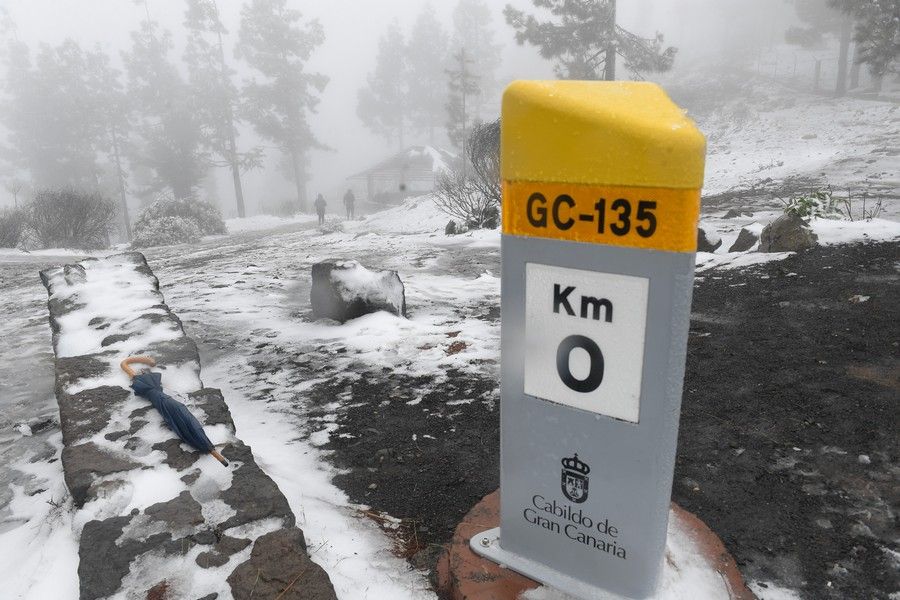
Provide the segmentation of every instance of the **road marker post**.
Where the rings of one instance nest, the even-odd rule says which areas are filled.
[[[581,599],[646,598],[655,594],[663,565],[685,363],[705,149],[705,137],[656,84],[634,82],[518,81],[507,87],[502,106],[501,171],[503,181],[501,417],[501,526],[470,538],[474,552]]]

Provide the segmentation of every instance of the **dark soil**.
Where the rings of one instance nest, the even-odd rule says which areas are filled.
[[[351,384],[353,405],[338,418],[339,429],[332,434],[328,448],[335,451],[334,460],[337,467],[349,470],[334,479],[335,484],[348,492],[352,500],[404,520],[405,547],[401,551],[409,557],[425,549],[424,556],[433,556],[433,546],[448,542],[457,524],[473,505],[499,486],[498,380],[464,372],[450,371],[445,382],[436,382],[433,377],[411,377],[390,375],[380,378],[368,376]],[[346,388],[341,383],[335,390],[321,385],[314,390],[312,397],[332,398]],[[447,404],[459,400],[470,400],[465,404]]]
[[[697,278],[673,498],[717,531],[749,580],[771,582],[798,590],[808,599],[883,598],[900,588],[897,568],[889,553],[898,549],[896,514],[900,497],[898,418],[898,315],[900,311],[900,246],[894,243],[821,248],[747,271],[712,271]],[[481,375],[453,371],[445,382],[372,371],[353,383],[339,382],[319,386],[312,392],[325,404],[351,387],[352,404],[340,414],[329,444],[336,466],[347,470],[334,481],[355,501],[405,520],[412,535],[405,552],[418,564],[433,564],[433,546],[449,541],[456,523],[469,508],[498,485],[498,379],[490,367]],[[870,296],[867,302],[853,303],[854,295]],[[495,319],[498,311],[489,309],[482,318]],[[447,405],[452,400],[473,400],[468,404]]]
[[[876,244],[821,248],[749,271],[714,271],[696,285],[673,499],[703,519],[723,540],[749,580],[773,581],[801,591],[805,598],[886,598],[900,587],[897,567],[888,550],[898,551],[896,511],[900,502],[898,393],[900,389],[900,326],[900,244]],[[868,302],[852,303],[855,295],[870,296]]]

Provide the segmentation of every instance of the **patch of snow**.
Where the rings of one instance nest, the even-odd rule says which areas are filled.
[[[656,600],[729,600],[731,596],[723,578],[716,569],[716,565],[709,563],[699,551],[690,531],[683,526],[675,513],[670,513],[666,545],[666,556],[658,591],[652,598]],[[520,595],[520,600],[577,600],[571,596],[550,587],[543,586],[533,590],[527,591]],[[624,600],[624,598],[612,593],[604,594],[604,600]]]
[[[770,582],[763,582],[754,581],[747,585],[759,600],[801,600],[801,596],[796,592],[787,588],[784,588]]]
[[[311,559],[326,570],[340,600],[426,600],[435,598],[424,573],[413,570],[405,560],[394,555],[389,540],[374,523],[361,514],[361,508],[350,504],[345,494],[330,482],[336,471],[328,466],[323,453],[309,440],[298,439],[297,432],[303,425],[291,408],[289,399],[281,403],[267,403],[262,407],[247,397],[239,388],[241,383],[251,379],[241,372],[248,368],[235,356],[204,366],[204,376],[213,385],[222,389],[241,437],[252,447],[257,462],[275,481],[286,497],[306,538]]]
[[[849,221],[845,220],[815,219],[810,224],[812,230],[818,237],[818,243],[825,245],[835,245],[866,241],[890,241],[900,239],[900,223],[884,219],[876,218],[869,220]]]
[[[269,230],[291,225],[310,223],[317,221],[317,216],[310,214],[297,214],[289,217],[282,217],[270,215],[256,215],[244,218],[233,218],[224,220],[229,234]]]
[[[355,261],[343,261],[336,264],[336,268],[329,273],[332,281],[340,284],[336,288],[345,302],[349,302],[356,298],[360,298],[373,302],[386,303],[394,307],[397,313],[401,313],[404,305],[404,289],[402,283],[390,272],[369,270]]]
[[[62,433],[56,433],[48,441],[55,449],[54,462],[41,461],[21,463],[17,469],[36,478],[38,493],[26,493],[21,486],[13,486],[15,496],[8,506],[9,514],[0,525],[0,578],[3,583],[3,596],[20,600],[76,600],[79,594],[78,567],[78,539],[73,526],[73,511],[67,488],[64,483],[60,456],[62,445]]]

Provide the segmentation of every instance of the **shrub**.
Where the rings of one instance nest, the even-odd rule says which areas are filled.
[[[26,209],[27,228],[24,233],[39,246],[43,248],[75,248],[88,250],[106,248],[109,244],[109,233],[115,226],[117,207],[115,202],[96,192],[84,192],[69,188],[52,190],[40,190],[36,192],[33,199]]]
[[[24,211],[17,209],[5,209],[0,212],[0,248],[13,248],[17,247],[22,239],[26,222]]]
[[[499,206],[501,202],[500,149],[500,119],[491,122],[479,125],[473,129],[466,142],[466,155],[473,170],[472,185],[487,198]]]
[[[144,210],[135,224],[135,231],[153,226],[153,222],[166,217],[178,217],[193,222],[203,235],[227,234],[227,229],[222,219],[220,211],[213,205],[204,201],[190,198],[182,199],[177,199],[169,197],[162,197]]]
[[[179,216],[163,216],[153,220],[139,220],[135,227],[135,234],[131,245],[136,248],[169,245],[194,242],[202,238],[202,233],[195,221]]]
[[[344,231],[343,223],[340,221],[330,220],[319,226],[319,230],[324,234],[339,233]]]
[[[168,197],[162,197],[144,210],[134,225],[134,247],[146,247],[195,242],[205,235],[223,234],[228,232],[218,208],[207,202],[194,199],[176,199]]]
[[[494,199],[485,195],[480,186],[475,183],[474,178],[468,176],[459,167],[440,173],[437,178],[434,198],[437,205],[443,212],[454,218],[458,219],[470,229],[490,227],[496,227],[498,223],[497,203]]]
[[[445,213],[461,222],[459,229],[496,228],[499,224],[499,207],[502,199],[500,175],[500,119],[476,126],[467,139],[464,165],[456,165],[451,170],[442,172],[438,175],[435,190],[435,203]]]
[[[831,188],[828,188],[797,197],[792,198],[785,202],[784,212],[787,214],[792,214],[807,220],[818,218],[835,219],[839,219],[844,216],[838,204],[843,201],[833,195]]]

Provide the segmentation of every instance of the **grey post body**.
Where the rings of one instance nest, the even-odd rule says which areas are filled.
[[[663,566],[678,429],[695,262],[695,253],[651,250],[503,234],[502,243],[501,527],[473,537],[470,544],[475,552],[541,582],[585,600],[642,599],[655,595]],[[525,390],[526,320],[526,267],[529,263],[649,279],[638,420],[637,424],[527,395]],[[568,500],[561,489],[562,459],[575,455],[590,467],[587,498],[576,504]],[[535,495],[560,507],[568,506],[591,519],[592,529],[535,508]],[[580,531],[624,551],[624,558],[572,538]],[[602,340],[601,346],[606,357],[615,353],[615,340]],[[537,513],[548,519],[543,526],[528,521]],[[612,526],[616,531],[615,537],[599,532]]]

